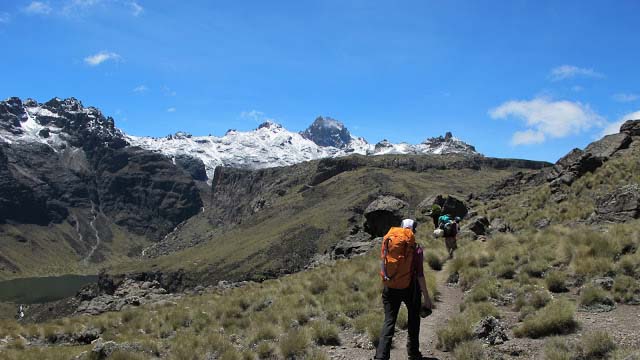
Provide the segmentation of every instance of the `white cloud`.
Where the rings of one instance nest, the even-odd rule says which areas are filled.
[[[170,96],[172,97],[177,95],[176,91],[172,90],[168,87],[166,86],[162,86],[161,90],[165,96]]]
[[[85,63],[91,66],[96,66],[106,61],[121,61],[121,56],[113,52],[102,51],[98,53],[87,57],[84,60]]]
[[[136,17],[140,15],[144,10],[144,8],[134,1],[133,1],[129,3],[130,6],[132,11],[132,15]]]
[[[30,14],[43,15],[47,15],[51,13],[52,12],[52,8],[46,3],[38,1],[32,1],[29,5],[24,8],[24,11]]]
[[[563,101],[552,101],[545,98],[537,98],[527,101],[508,101],[489,111],[489,115],[495,119],[513,118],[523,120],[527,126],[526,130],[517,132],[513,135],[511,143],[515,145],[541,143],[545,141],[547,137],[560,138],[579,133],[594,127],[602,126],[605,122],[603,118],[592,110],[588,105],[579,102]]]
[[[143,93],[148,91],[150,89],[146,86],[144,85],[140,85],[136,87],[135,87],[132,91],[136,93]]]
[[[637,100],[640,99],[640,95],[636,94],[621,93],[617,93],[612,96],[613,99],[618,102],[632,102]]]
[[[545,141],[545,134],[542,132],[529,129],[525,131],[518,131],[513,134],[511,141],[511,145],[525,145],[536,144],[541,143]]]
[[[167,109],[167,112],[171,113],[176,112],[177,109],[175,107],[171,107]]]
[[[627,114],[623,116],[617,121],[610,123],[608,123],[601,133],[601,136],[618,133],[621,125],[626,121],[629,120],[636,120],[640,119],[640,110],[635,112]]]
[[[604,78],[603,74],[597,72],[590,68],[582,68],[571,65],[562,65],[552,69],[550,75],[550,79],[553,81],[557,81],[577,77],[600,78]]]
[[[252,120],[259,123],[263,120],[265,116],[264,112],[263,112],[256,110],[252,110],[248,111],[242,111],[239,116],[243,119],[247,119]]]
[[[10,21],[10,17],[9,13],[3,12],[1,12],[0,15],[0,24],[9,23]]]

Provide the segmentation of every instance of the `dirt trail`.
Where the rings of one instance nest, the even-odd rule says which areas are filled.
[[[446,274],[444,270],[437,274],[437,285],[440,292],[438,299],[435,303],[436,307],[431,315],[421,321],[420,340],[420,349],[425,359],[436,360],[442,360],[453,359],[452,354],[440,351],[436,349],[437,340],[436,329],[445,325],[452,316],[459,313],[459,306],[462,301],[463,296],[461,290],[456,287],[451,287],[446,285]],[[333,347],[327,352],[332,359],[355,360],[366,359],[373,359],[375,353],[375,349],[367,350],[355,347],[347,341],[343,346]],[[407,360],[406,348],[407,332],[403,330],[397,331],[394,337],[391,360]],[[379,311],[383,311],[381,306]]]
[[[453,358],[451,353],[441,351],[436,349],[437,339],[436,330],[446,324],[451,317],[459,313],[459,306],[462,301],[463,295],[461,291],[458,287],[451,287],[446,284],[446,275],[445,271],[440,271],[437,275],[437,282],[440,293],[436,306],[431,316],[421,320],[420,341],[420,347],[423,357],[430,359],[444,360]],[[407,354],[405,348],[407,334],[406,330],[398,333],[394,338],[395,347],[392,349],[391,360],[403,360],[407,359]]]

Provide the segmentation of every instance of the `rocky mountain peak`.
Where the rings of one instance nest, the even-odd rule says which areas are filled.
[[[80,101],[74,98],[61,99],[54,98],[42,104],[32,99],[22,100],[15,96],[4,101],[0,101],[0,129],[6,131],[3,140],[23,142],[37,142],[44,143],[57,150],[68,146],[92,148],[99,144],[115,147],[121,147],[126,146],[124,135],[115,125],[113,118],[104,116],[100,110],[94,107],[84,107]]]
[[[455,138],[451,132],[446,132],[444,136],[433,137],[427,139],[421,144],[428,152],[436,154],[459,153],[477,154],[475,147],[468,144],[459,139]]]
[[[270,120],[267,120],[259,125],[257,129],[257,130],[265,128],[268,129],[281,129],[282,127],[283,126]]]
[[[312,141],[320,146],[329,146],[337,148],[344,148],[348,146],[352,139],[352,137],[350,133],[343,123],[332,118],[319,116],[315,120],[306,130],[301,133],[303,137]]]

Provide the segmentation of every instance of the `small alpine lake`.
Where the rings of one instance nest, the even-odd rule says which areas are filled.
[[[33,304],[54,301],[73,296],[76,294],[79,289],[88,284],[97,282],[98,275],[63,275],[61,276],[22,278],[0,281],[0,302],[10,302],[18,304]]]

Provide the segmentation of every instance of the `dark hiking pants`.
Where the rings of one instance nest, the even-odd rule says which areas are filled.
[[[385,287],[382,294],[382,301],[384,306],[385,318],[376,353],[375,359],[389,360],[392,340],[395,330],[395,326],[399,311],[402,302],[404,302],[408,311],[408,334],[407,351],[409,358],[420,355],[419,346],[419,341],[420,319],[419,312],[421,304],[420,292],[415,284],[407,289],[393,289]]]

